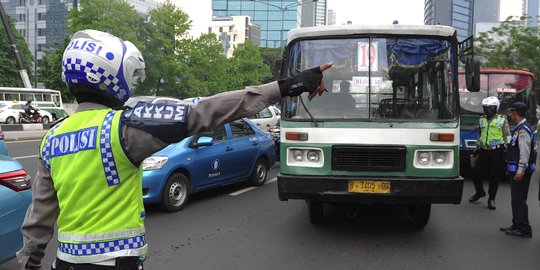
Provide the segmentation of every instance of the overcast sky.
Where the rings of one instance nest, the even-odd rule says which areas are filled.
[[[423,24],[424,12],[424,0],[327,0],[328,5],[328,9],[332,9],[336,12],[337,24],[341,24],[350,20],[355,24],[391,24],[393,20],[398,20],[400,24]],[[211,0],[171,0],[188,13],[192,21],[192,34],[197,36],[208,30],[208,24],[211,20]],[[501,0],[501,20],[509,16],[519,16],[521,12],[521,1],[515,0]]]

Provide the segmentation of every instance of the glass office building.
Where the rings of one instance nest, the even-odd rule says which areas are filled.
[[[260,46],[264,47],[279,48],[283,39],[283,46],[287,37],[287,32],[292,29],[300,26],[301,13],[297,0],[268,0],[264,1],[242,0],[212,0],[212,12],[214,17],[249,16],[253,22],[261,26]]]
[[[424,23],[427,25],[447,25],[456,28],[459,41],[463,40],[473,34],[473,29],[474,21],[473,23],[474,0],[425,0],[425,4]]]

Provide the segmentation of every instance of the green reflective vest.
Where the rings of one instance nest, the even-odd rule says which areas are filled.
[[[480,148],[493,147],[497,147],[505,143],[505,138],[503,129],[506,121],[506,119],[504,116],[497,114],[489,122],[485,115],[479,119],[480,135],[478,141]]]
[[[57,222],[59,247],[58,258],[73,263],[93,263],[125,256],[145,256],[147,248],[144,224],[144,208],[142,198],[142,171],[129,160],[123,149],[121,141],[120,111],[105,109],[78,112],[52,128],[44,137],[41,144],[41,157],[45,166],[50,172],[57,195],[60,211]]]

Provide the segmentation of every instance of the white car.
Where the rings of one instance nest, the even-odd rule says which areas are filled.
[[[279,123],[281,112],[277,107],[273,106],[269,106],[258,113],[251,117],[249,117],[250,121],[251,121],[256,124],[259,128],[265,131],[272,127],[280,125],[279,124]]]
[[[4,102],[0,104],[0,123],[13,124],[20,122],[20,112],[24,112],[25,103]],[[50,113],[44,110],[39,110],[39,112],[42,117],[42,122],[46,124],[50,122],[53,118]],[[36,104],[32,104],[36,108],[40,109]]]

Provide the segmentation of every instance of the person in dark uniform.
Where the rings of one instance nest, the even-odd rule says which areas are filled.
[[[510,113],[512,121],[517,124],[512,133],[512,138],[507,151],[507,170],[510,177],[511,196],[512,218],[512,225],[508,227],[502,227],[500,230],[511,236],[532,237],[532,232],[528,217],[528,212],[527,199],[531,176],[535,169],[536,154],[534,149],[533,140],[533,131],[531,125],[526,121],[527,105],[521,102],[515,102],[510,108]]]
[[[142,194],[142,161],[154,153],[197,132],[209,131],[222,124],[254,114],[284,97],[308,93],[309,100],[325,92],[322,71],[331,67],[331,63],[301,72],[293,77],[259,86],[250,86],[243,90],[222,93],[202,100],[196,104],[148,104],[140,102],[130,109],[120,109],[131,93],[134,83],[144,80],[145,62],[140,52],[132,43],[100,31],[84,30],[74,34],[71,41],[64,51],[62,63],[62,77],[72,94],[76,97],[78,104],[76,113],[53,126],[43,138],[40,148],[40,160],[37,175],[34,179],[32,189],[32,202],[27,211],[22,228],[24,246],[17,254],[17,258],[23,269],[42,269],[42,260],[47,245],[53,236],[56,223],[58,231],[57,238],[59,246],[52,270],[142,270],[148,248],[144,224],[145,215]]]
[[[484,180],[489,182],[488,196],[488,207],[491,211],[496,209],[495,200],[500,180],[504,177],[505,173],[504,169],[505,165],[505,160],[504,153],[507,141],[510,134],[508,122],[505,116],[497,113],[500,105],[498,98],[492,96],[485,98],[482,102],[482,106],[484,111],[484,115],[480,117],[478,126],[479,128],[479,137],[477,143],[477,149],[475,152],[477,155],[477,161],[475,169],[475,175],[473,179],[476,193],[468,201],[475,202],[486,195],[483,185]]]

